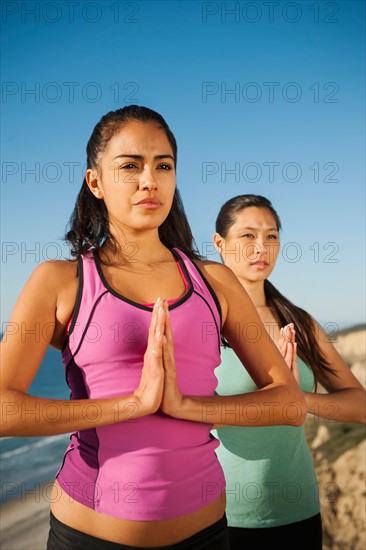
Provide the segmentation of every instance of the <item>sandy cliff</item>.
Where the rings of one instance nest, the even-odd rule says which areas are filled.
[[[309,417],[306,423],[306,429],[319,481],[320,493],[324,530],[324,543],[323,550],[366,550],[366,430],[364,425],[329,422]],[[366,338],[366,329],[358,326],[357,329],[340,332],[333,343],[360,382],[366,387],[366,365],[365,360]]]

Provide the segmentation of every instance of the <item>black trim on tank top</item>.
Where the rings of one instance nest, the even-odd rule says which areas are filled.
[[[55,475],[55,479],[59,479],[58,478],[61,473],[66,461],[67,456],[73,449],[74,451],[74,447],[70,447],[72,448],[67,448],[64,454],[61,465]],[[70,442],[73,434],[71,434],[69,438]]]
[[[218,310],[219,315],[220,319],[220,329],[222,326],[222,313],[221,306],[215,292],[210,284],[200,269],[195,262],[191,261],[192,265],[194,266],[201,277],[202,278],[214,301]],[[219,333],[220,335],[221,333],[221,329]]]
[[[75,304],[71,319],[71,323],[66,335],[64,341],[61,351],[64,351],[69,341],[69,339],[75,327],[80,308],[82,297],[84,281],[83,262],[81,257],[79,255],[77,268],[78,286]]]
[[[133,306],[143,310],[151,312],[153,311],[153,307],[144,305],[129,299],[124,296],[120,294],[111,287],[105,277],[101,267],[99,257],[93,248],[93,255],[96,268],[100,278],[103,284],[107,291],[117,298]],[[173,255],[178,261],[187,279],[188,283],[188,288],[186,292],[172,304],[168,306],[169,311],[170,310],[174,309],[184,303],[192,295],[193,291],[193,284],[190,278],[187,270],[181,257],[179,256],[170,249]]]
[[[85,383],[84,375],[74,359],[73,356],[65,368],[65,378],[70,391],[70,403],[73,399],[73,396],[69,374],[71,366],[73,366],[79,378],[78,393],[77,399],[90,399],[90,394]],[[72,437],[74,436],[78,440],[84,439],[85,444],[85,433],[92,433],[96,443],[94,448],[97,466],[95,469],[97,472],[95,479],[95,485],[93,497],[93,509],[95,509],[95,493],[97,486],[96,480],[98,479],[100,465],[98,452],[100,447],[100,441],[96,426],[82,431],[81,437],[79,437],[80,430],[76,430],[69,435],[70,442],[73,442]],[[62,463],[55,477],[57,479],[61,473],[69,453],[75,449],[75,444],[74,447],[67,449],[64,455]],[[83,453],[81,450],[80,457]],[[80,386],[82,390],[80,393]],[[68,492],[64,489],[65,492]]]
[[[215,316],[213,311],[210,305],[204,296],[203,296],[198,292],[196,290],[192,291],[203,300],[206,304],[210,311],[214,321],[217,333],[218,340],[218,344],[219,352],[221,352],[221,333],[217,324]]]
[[[70,361],[75,358],[75,357],[79,351],[85,337],[86,333],[88,329],[94,312],[101,299],[104,295],[108,293],[108,290],[106,290],[100,295],[99,295],[94,304],[89,314],[89,316],[87,322],[85,326],[79,343],[75,351],[72,355],[72,359]],[[69,362],[67,366],[71,363]]]

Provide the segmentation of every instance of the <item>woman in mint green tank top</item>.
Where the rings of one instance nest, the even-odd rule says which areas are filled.
[[[365,423],[365,391],[319,326],[307,312],[291,303],[267,279],[275,265],[279,250],[280,219],[269,200],[257,195],[240,195],[229,200],[222,207],[217,217],[214,241],[224,263],[231,268],[251,298],[271,339],[277,344],[291,371],[304,393],[309,413],[329,419],[329,410],[333,411],[332,420],[359,423]],[[322,550],[322,529],[317,478],[305,437],[304,426],[243,427],[226,425],[213,432],[222,442],[216,452],[223,467],[226,479],[227,512],[231,550],[276,547],[276,542],[281,549],[293,548],[300,539],[304,549]],[[257,387],[232,348],[223,341],[220,366],[215,370],[218,380],[217,393],[222,396],[254,391]],[[240,328],[244,338],[254,341],[259,338],[258,327],[243,324]],[[315,394],[317,381],[327,390],[327,394]],[[226,413],[235,416],[238,412],[234,410]],[[253,407],[253,418],[257,411]],[[289,407],[288,414],[293,414]]]

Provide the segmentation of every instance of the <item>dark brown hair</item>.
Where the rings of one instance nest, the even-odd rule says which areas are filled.
[[[323,369],[333,374],[334,373],[319,346],[314,333],[317,328],[316,321],[303,309],[295,305],[283,295],[268,280],[264,280],[264,289],[266,301],[266,305],[273,308],[281,326],[284,326],[292,322],[295,326],[298,355],[307,365],[311,367],[315,377],[315,388]],[[237,214],[244,209],[250,207],[265,208],[270,211],[275,220],[277,230],[280,231],[281,227],[281,221],[276,211],[269,200],[262,196],[248,194],[246,195],[238,195],[227,201],[221,208],[216,220],[216,231],[225,239],[236,218]]]
[[[92,246],[98,253],[102,245],[107,241],[114,251],[118,251],[118,244],[110,231],[108,213],[103,200],[96,198],[90,190],[84,178],[74,209],[69,222],[70,227],[65,237],[71,246],[71,255],[76,258],[86,253]],[[95,127],[86,147],[88,169],[97,167],[99,155],[104,151],[109,141],[123,126],[132,121],[137,121],[156,124],[164,131],[172,148],[175,167],[177,162],[177,144],[174,136],[166,122],[160,114],[146,107],[135,105],[131,105],[108,113],[102,117]],[[171,209],[166,219],[159,228],[159,236],[162,243],[168,248],[177,247],[192,259],[200,259],[178,189],[176,187]]]

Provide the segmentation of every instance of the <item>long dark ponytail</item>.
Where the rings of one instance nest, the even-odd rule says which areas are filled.
[[[266,280],[264,282],[264,289],[266,300],[266,305],[273,308],[281,327],[293,322],[295,327],[298,355],[312,369],[317,384],[323,369],[333,374],[333,371],[321,350],[315,336],[317,325],[315,321],[308,312],[295,305],[276,289],[273,284]],[[225,239],[236,218],[237,214],[244,209],[250,207],[265,208],[270,211],[275,220],[278,232],[282,228],[279,216],[269,200],[262,196],[248,194],[246,195],[239,195],[227,201],[221,208],[216,220],[216,231]]]
[[[106,241],[115,253],[118,249],[118,244],[111,233],[108,214],[104,201],[96,198],[90,190],[84,177],[81,189],[76,200],[75,206],[69,221],[69,228],[65,237],[71,246],[71,255],[77,258],[86,253],[92,246],[98,252]],[[87,168],[97,168],[99,155],[103,152],[112,136],[130,121],[139,121],[147,123],[154,123],[164,130],[173,151],[175,166],[177,162],[177,144],[174,136],[163,117],[156,112],[146,107],[135,105],[131,105],[105,114],[96,125],[88,142],[86,150],[87,156]],[[159,228],[159,236],[162,243],[169,248],[178,247],[192,259],[200,259],[179,192],[176,188],[171,209],[166,219]]]

